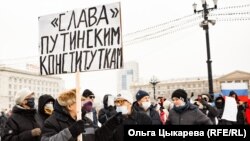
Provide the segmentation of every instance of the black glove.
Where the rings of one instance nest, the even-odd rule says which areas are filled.
[[[82,120],[78,120],[78,121],[74,123],[74,124],[69,127],[69,130],[73,137],[75,138],[80,134],[83,132],[85,132],[84,127],[84,121]]]
[[[115,107],[113,106],[108,106],[108,110],[110,111],[115,110]]]
[[[115,128],[122,123],[123,119],[122,114],[123,113],[119,112],[117,113],[110,118],[105,124],[106,125],[111,129],[114,129]]]

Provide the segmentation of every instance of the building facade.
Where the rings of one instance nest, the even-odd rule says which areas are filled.
[[[35,96],[36,104],[39,97],[44,94],[49,94],[56,98],[57,94],[64,89],[64,82],[61,78],[52,76],[41,76],[36,73],[28,71],[21,70],[5,67],[1,67],[0,70],[0,88],[1,92],[0,97],[0,109],[11,109],[15,104],[15,97],[18,91],[23,88],[29,88],[30,90],[35,92]]]
[[[139,78],[139,70],[138,63],[136,62],[128,62],[124,64],[124,68],[119,70],[118,69],[117,85],[117,89],[118,93],[122,90],[130,90],[130,85],[131,87],[132,83],[138,82]]]
[[[189,98],[193,94],[195,98],[196,96],[203,93],[208,93],[208,82],[207,78],[197,77],[195,78],[174,79],[173,80],[161,81],[156,86],[156,98],[160,96],[162,96],[168,99],[170,99],[173,91],[179,88],[186,89]],[[214,90],[213,90],[215,94],[217,93],[221,93],[221,84],[224,83],[243,83],[241,82],[247,83],[249,89],[250,87],[250,73],[241,71],[234,71],[234,72],[221,76],[217,76],[213,78],[213,84]],[[130,87],[130,91],[134,94],[140,89],[142,89],[150,93],[150,95],[153,100],[153,90],[152,85],[148,82],[144,83],[135,83]],[[248,96],[249,98],[249,94],[248,92]]]

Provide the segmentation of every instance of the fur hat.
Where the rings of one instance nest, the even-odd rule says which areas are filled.
[[[172,94],[171,98],[175,97],[181,99],[183,99],[185,103],[186,101],[187,103],[187,94],[185,90],[181,89],[176,89],[178,90],[175,90]]]
[[[132,94],[128,91],[122,90],[124,91],[122,91],[117,95],[116,99],[124,99],[128,101],[128,102],[132,104],[133,102]]]
[[[72,104],[76,102],[76,89],[69,89],[71,90],[67,90],[60,93],[57,99],[57,100],[59,104],[59,105],[63,106],[67,106]]]
[[[138,101],[144,97],[146,96],[150,96],[149,95],[146,91],[140,90],[136,93],[136,100]]]
[[[33,94],[35,93],[30,90],[31,89],[26,88],[24,88],[19,91],[17,93],[15,97],[15,101],[17,105],[21,104],[25,99],[26,97],[32,94]]]
[[[94,96],[94,93],[88,89],[85,89],[82,94],[83,97],[88,97],[92,95]]]

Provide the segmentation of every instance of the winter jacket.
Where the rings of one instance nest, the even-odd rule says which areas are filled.
[[[206,102],[202,102],[204,108],[202,109],[200,109],[204,114],[208,116],[215,126],[216,122],[216,119],[219,113],[216,107],[214,107],[210,104]]]
[[[149,110],[149,117],[151,118],[153,126],[154,125],[161,125],[162,124],[159,113],[154,109],[152,105],[151,105],[148,110]],[[132,109],[136,111],[145,112],[146,113],[142,107],[141,108],[137,102],[134,102],[132,108],[134,108]]]
[[[42,130],[42,137],[41,141],[76,141],[77,139],[72,137],[72,135],[69,130],[69,127],[76,122],[69,114],[67,110],[63,107],[59,105],[57,101],[55,101],[54,107],[54,111],[52,115],[46,120],[45,121],[44,126]],[[90,135],[91,134],[87,134],[91,131],[88,129],[87,128],[92,125],[89,123],[88,122],[91,120],[84,120],[86,123],[84,124],[88,127],[85,128],[86,133],[87,133],[86,135],[82,134],[83,136],[83,141],[94,141],[94,134]]]
[[[187,102],[184,107],[180,110],[177,110],[177,108],[175,106],[170,110],[167,122],[166,124],[177,125],[211,125],[213,124],[211,120],[203,113],[198,109],[198,107],[188,102]]]
[[[130,116],[122,116],[122,122],[120,123],[116,123],[115,116],[112,116],[103,126],[96,130],[95,135],[96,141],[123,141],[124,139],[124,132],[123,125],[152,125],[152,122],[149,116],[142,112],[138,112],[134,110],[133,110]]]
[[[73,138],[68,128],[71,125],[76,122],[63,107],[60,106],[56,100],[54,107],[54,111],[52,115],[44,122],[44,126],[42,129],[42,137],[41,141],[75,141],[77,140]]]
[[[235,92],[231,91],[229,95],[230,96],[231,96],[235,95],[235,99],[237,103],[237,107],[238,105],[237,110],[238,108],[237,115],[237,121],[232,123],[235,125],[241,125],[245,124],[245,109],[244,105],[240,102],[240,99],[239,99],[237,94]],[[231,93],[232,92],[234,93]]]
[[[249,126],[250,124],[250,99],[248,99],[246,109],[246,114],[245,112],[246,118],[246,122]]]
[[[42,126],[43,128],[44,122],[50,115],[46,114],[44,110],[44,107],[46,103],[50,101],[54,102],[56,100],[50,95],[45,94],[45,95],[40,96],[38,102],[38,112],[37,116],[38,122],[41,128]]]
[[[116,114],[116,111],[114,106],[108,106],[108,98],[110,95],[108,94],[104,96],[103,101],[103,105],[104,107],[100,109],[100,111],[98,113],[98,121],[102,124],[104,124],[111,116]]]
[[[217,125],[233,125],[233,123],[234,122],[223,119],[221,119],[223,115],[224,110],[225,100],[222,96],[220,96],[216,98],[215,101],[215,108],[216,106],[218,113],[217,118],[218,122],[217,120]],[[221,100],[222,102],[223,103],[219,103],[216,101]]]
[[[92,120],[90,121],[92,121],[94,128],[99,128],[98,123],[97,114],[97,112],[94,106],[91,111],[87,113],[86,112],[86,117],[88,117],[91,113],[91,116],[89,116],[93,118],[92,119],[91,118],[88,118]]]
[[[0,121],[0,138],[3,136],[4,132],[5,122],[6,124],[7,119],[6,114],[5,116],[4,112],[1,112]]]
[[[244,104],[238,104],[237,110],[238,108],[237,115],[237,119],[236,123],[233,124],[237,125],[244,125],[245,123],[245,114],[246,106],[245,108]]]
[[[16,105],[13,107],[12,114],[8,119],[5,126],[3,138],[2,140],[5,141],[40,141],[40,137],[36,136],[37,137],[32,136],[31,131],[32,129],[36,128],[40,128],[35,118],[36,113],[36,109],[25,109],[22,107],[18,105]]]
[[[243,125],[245,121],[244,116],[242,112],[244,111],[242,106],[241,105],[237,107],[238,111],[237,110],[237,115],[236,122],[234,121],[224,120],[226,119],[221,119],[223,115],[224,110],[225,100],[224,98],[220,96],[221,97],[217,97],[215,100],[215,105],[218,111],[218,115],[217,117],[218,121],[218,125]],[[223,102],[222,101],[222,106],[218,106],[217,104],[217,100],[219,100],[220,98]]]

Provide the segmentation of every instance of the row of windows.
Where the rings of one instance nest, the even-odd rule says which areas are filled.
[[[55,82],[51,82],[39,80],[33,79],[22,78],[14,77],[9,77],[9,82],[18,83],[31,84],[38,85],[42,85],[49,86],[58,87],[59,85],[59,84]]]
[[[221,83],[241,83],[241,82],[249,84],[250,80],[235,80],[233,81],[221,81]]]
[[[196,88],[205,87],[209,84],[206,82],[201,83],[195,84],[196,83],[191,84],[185,83],[187,84],[165,84],[165,86],[162,85],[161,86],[157,85],[156,86],[157,90],[158,89],[162,88],[160,87],[163,86],[163,88],[168,89],[185,88],[183,87],[188,88]],[[150,86],[152,86],[151,84]]]
[[[208,83],[206,82],[202,82],[204,83],[200,83],[186,84],[174,84],[168,85],[164,88],[168,89],[172,89],[183,88],[195,88],[206,87]],[[158,87],[159,89],[159,86]]]
[[[173,89],[184,88],[188,89],[189,88],[204,88],[208,87],[208,83],[206,82],[204,82],[202,83],[185,84],[181,84],[183,85],[179,84],[180,85],[176,84],[173,84],[165,86],[164,87],[163,89]],[[223,81],[220,83],[239,83],[244,82],[248,84],[249,84],[249,80],[237,80],[233,81]],[[156,86],[157,89],[160,89],[160,86]]]
[[[192,93],[196,94],[200,94],[205,92],[209,89],[205,88],[203,89],[194,89],[186,90],[186,92],[191,94]],[[172,92],[176,90],[177,89],[170,89],[166,91],[163,91],[159,89],[156,89],[156,94],[161,95],[167,94],[171,94]],[[153,90],[149,90],[149,92],[148,90],[149,94],[153,94]]]
[[[49,87],[51,88],[40,86],[42,85],[38,86],[23,85],[13,84],[9,84],[9,89],[12,90],[18,90],[23,88],[27,88],[31,89],[35,91],[42,91],[51,92],[55,92],[59,91],[59,89],[55,87]]]
[[[33,89],[30,87],[26,87],[33,91],[35,91],[35,93],[40,93],[38,92],[42,93],[40,92],[45,93],[46,93],[50,94],[59,92],[59,89],[57,88],[53,89],[49,88],[44,88],[36,90],[37,89]],[[9,90],[9,96],[12,96],[13,93],[15,95],[19,89],[17,90],[18,89],[14,90]],[[21,86],[20,90],[22,88]]]

